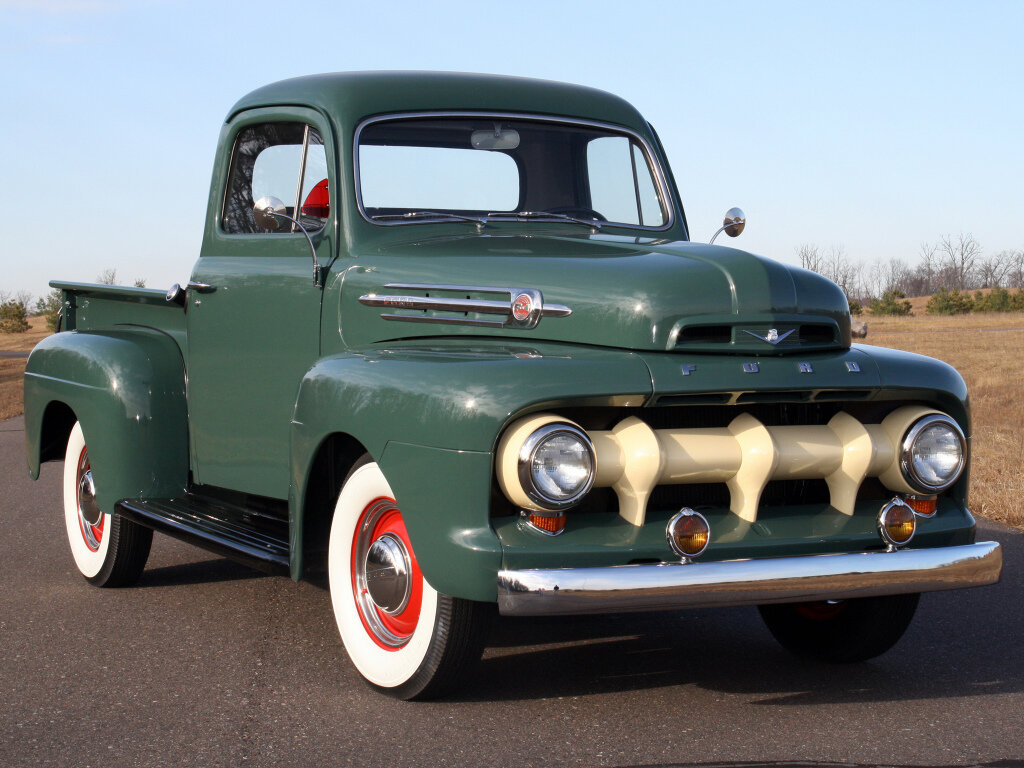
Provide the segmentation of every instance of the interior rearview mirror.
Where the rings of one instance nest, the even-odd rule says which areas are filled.
[[[493,130],[479,130],[471,133],[471,144],[475,149],[486,150],[509,150],[516,149],[520,143],[520,136],[517,130],[511,129],[501,129],[497,124]]]

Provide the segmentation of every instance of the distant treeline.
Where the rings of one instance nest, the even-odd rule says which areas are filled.
[[[918,263],[913,266],[899,258],[865,264],[852,261],[841,246],[834,246],[827,251],[813,244],[806,244],[797,249],[801,266],[821,274],[837,283],[848,297],[853,314],[859,314],[865,310],[877,315],[908,315],[912,313],[909,297],[932,296],[925,309],[928,314],[957,314],[971,312],[1024,311],[1024,250],[1007,250],[987,256],[971,234],[944,236],[935,244],[926,243],[921,246]]]

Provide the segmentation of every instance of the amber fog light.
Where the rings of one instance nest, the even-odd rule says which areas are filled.
[[[880,534],[891,550],[907,544],[914,536],[916,529],[916,517],[914,509],[901,499],[895,498],[882,508],[878,517],[878,525]]]
[[[683,508],[667,523],[666,536],[669,544],[673,551],[685,561],[702,554],[708,545],[710,533],[709,524],[704,516],[688,508]]]

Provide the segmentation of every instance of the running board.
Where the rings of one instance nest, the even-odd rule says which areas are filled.
[[[289,575],[289,544],[287,520],[220,500],[186,493],[183,497],[164,499],[123,499],[115,505],[116,513],[131,521],[265,572],[281,575]]]

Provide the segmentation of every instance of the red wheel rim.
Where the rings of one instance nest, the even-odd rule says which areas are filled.
[[[364,628],[377,645],[386,650],[397,650],[405,645],[416,631],[422,603],[423,579],[401,513],[393,499],[380,496],[367,504],[360,516],[354,532],[351,557],[351,581],[357,609]],[[401,543],[407,557],[409,580],[409,593],[408,598],[401,610],[391,614],[374,603],[366,586],[365,567],[366,556],[371,544],[384,536],[389,536]]]

